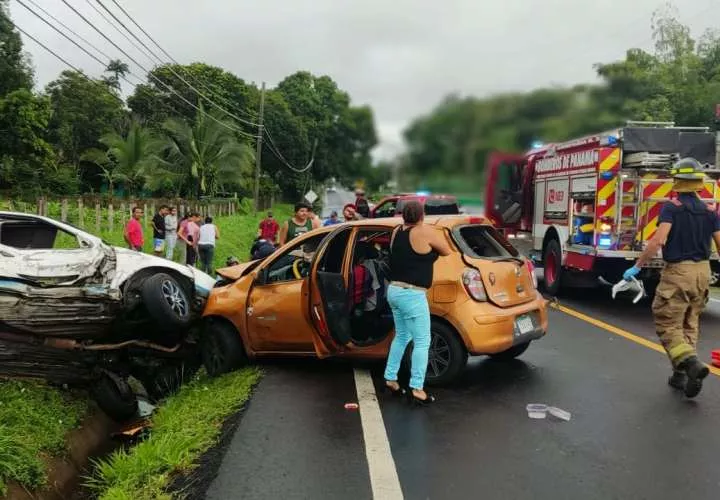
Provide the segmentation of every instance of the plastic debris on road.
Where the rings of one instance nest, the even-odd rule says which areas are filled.
[[[627,291],[636,294],[633,300],[633,304],[639,302],[646,294],[644,287],[643,282],[633,277],[629,280],[622,279],[612,287],[612,298],[615,299],[618,293]]]
[[[343,407],[347,410],[356,410],[359,408],[359,404],[357,403],[346,403]]]
[[[571,413],[556,407],[543,404],[533,403],[535,404],[527,404],[526,409],[529,418],[534,419],[545,419],[548,413],[549,414],[557,419],[564,421],[571,421]]]
[[[720,367],[720,349],[716,349],[718,350],[713,350],[711,354],[712,358],[711,359],[712,365],[716,367]]]
[[[554,417],[561,420],[566,421],[571,421],[571,413],[556,407],[549,406],[547,409],[547,412]]]
[[[547,411],[547,405],[543,404],[527,404],[526,408],[529,418],[534,419],[545,419]]]

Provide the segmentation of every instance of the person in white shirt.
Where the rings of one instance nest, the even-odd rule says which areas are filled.
[[[215,224],[213,224],[213,219],[210,217],[206,217],[205,222],[200,228],[198,242],[198,250],[200,261],[200,269],[206,273],[211,274],[215,250],[216,240],[220,237],[219,230]]]
[[[171,206],[169,214],[165,216],[165,233],[166,255],[166,259],[173,260],[174,252],[177,242],[177,233],[178,225],[177,208]]]

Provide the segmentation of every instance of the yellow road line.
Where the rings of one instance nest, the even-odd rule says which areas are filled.
[[[609,324],[580,312],[562,305],[551,302],[548,305],[553,308],[590,324],[643,346],[660,353],[666,355],[665,351],[661,345],[657,343],[632,333]],[[720,368],[708,365],[711,372],[715,375],[720,377]]]

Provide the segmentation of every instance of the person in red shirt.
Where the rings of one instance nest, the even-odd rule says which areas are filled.
[[[276,243],[279,230],[279,225],[273,217],[272,211],[269,211],[266,218],[260,222],[257,234],[257,238],[266,240],[274,244]]]
[[[133,207],[132,216],[126,225],[124,232],[124,236],[125,240],[128,244],[130,249],[137,251],[142,251],[144,243],[143,230],[140,220],[143,216],[143,209],[137,207]]]

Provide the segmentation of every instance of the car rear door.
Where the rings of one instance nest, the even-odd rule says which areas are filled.
[[[523,190],[522,173],[524,157],[519,155],[494,152],[490,154],[487,170],[487,177],[485,197],[485,214],[489,217],[500,227],[514,227],[518,226],[523,215],[523,208],[525,204],[523,198]]]

